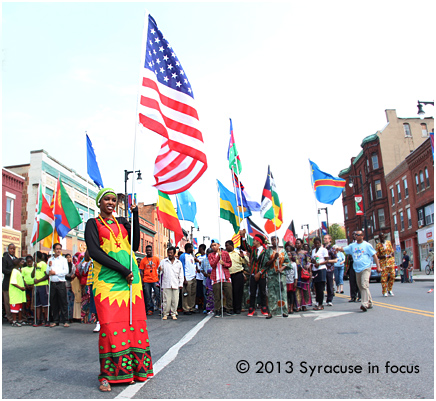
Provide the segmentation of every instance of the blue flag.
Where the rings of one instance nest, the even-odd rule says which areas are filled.
[[[87,171],[89,176],[99,188],[103,188],[104,187],[99,168],[96,160],[96,156],[90,139],[86,133],[87,143]]]
[[[341,196],[341,194],[346,183],[346,180],[333,176],[320,170],[317,165],[313,162],[309,160],[311,172],[312,185],[315,192],[316,199],[321,203],[333,205],[334,201]]]
[[[194,225],[194,227],[198,229],[198,224],[196,218],[197,209],[195,200],[188,190],[184,191],[184,192],[176,194],[177,214],[179,220],[191,221]]]
[[[322,229],[322,234],[323,236],[327,235],[327,223],[326,221],[322,221],[321,223]]]

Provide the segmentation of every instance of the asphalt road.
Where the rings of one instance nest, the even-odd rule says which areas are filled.
[[[333,306],[319,312],[298,313],[286,318],[265,319],[260,317],[249,318],[242,315],[221,319],[211,318],[204,322],[204,326],[176,353],[173,347],[204,319],[204,315],[181,316],[177,321],[161,321],[158,316],[153,316],[147,321],[154,365],[160,369],[155,377],[143,385],[127,386],[112,386],[112,393],[100,393],[97,387],[98,364],[97,335],[92,333],[93,325],[74,324],[69,328],[22,327],[16,328],[3,324],[2,361],[3,365],[2,386],[3,398],[128,398],[391,398],[434,398],[434,293],[426,293],[433,288],[433,282],[416,282],[412,284],[401,284],[396,281],[394,288],[395,297],[382,298],[380,284],[371,283],[370,287],[375,305],[374,309],[362,314],[357,303],[349,303],[346,294],[335,297]],[[164,362],[170,354],[175,359],[168,363]]]

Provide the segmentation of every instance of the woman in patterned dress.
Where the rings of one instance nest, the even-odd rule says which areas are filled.
[[[115,209],[117,198],[115,191],[109,188],[104,188],[97,194],[96,203],[100,210],[99,216],[88,220],[85,231],[85,239],[88,251],[94,262],[93,273],[93,293],[96,307],[101,327],[99,335],[99,352],[101,372],[99,376],[100,386],[100,391],[111,391],[110,383],[123,383],[132,384],[136,381],[144,381],[153,375],[152,365],[147,328],[145,309],[141,283],[139,272],[135,257],[131,258],[131,250],[130,241],[131,227],[130,223],[126,218],[120,217],[115,218],[112,214]],[[133,251],[137,250],[139,245],[139,227],[138,210],[136,205],[132,205],[133,227]],[[132,289],[132,324],[130,324],[130,285]],[[131,260],[133,264],[130,270]]]
[[[310,288],[311,272],[311,265],[310,258],[306,251],[303,250],[303,242],[301,239],[297,239],[295,243],[296,255],[296,261],[298,272],[298,278],[296,286],[296,301],[297,311],[306,311],[308,306],[312,305],[312,301]],[[305,274],[309,274],[309,278],[304,278],[303,271]]]

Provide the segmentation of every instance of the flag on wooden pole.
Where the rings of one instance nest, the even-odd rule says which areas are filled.
[[[42,185],[40,183],[39,187],[36,205],[35,214],[35,219],[31,239],[31,244],[34,245],[38,242],[50,235],[53,231],[53,222],[54,218],[53,213],[47,201],[42,192]]]

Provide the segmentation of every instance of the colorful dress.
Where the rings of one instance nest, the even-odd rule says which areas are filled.
[[[268,298],[268,304],[270,312],[273,316],[280,316],[288,313],[287,293],[286,286],[286,274],[284,270],[280,275],[278,269],[285,265],[285,270],[289,270],[288,266],[290,262],[287,254],[285,251],[281,250],[278,258],[274,264],[268,270],[268,280],[267,284]],[[276,251],[271,248],[271,255],[270,260],[273,260]]]
[[[393,286],[395,279],[395,258],[393,257],[380,258],[380,256],[390,255],[394,253],[391,242],[386,239],[383,245],[380,241],[376,246],[376,251],[379,258],[380,266],[382,270],[381,274],[381,278],[382,292],[384,294],[388,291],[392,291]],[[389,283],[388,280],[388,275],[389,277]]]
[[[303,269],[309,272],[310,268],[310,258],[307,253],[303,251],[295,254],[298,271],[298,278],[296,292],[296,303],[297,308],[307,307],[312,305],[311,293],[310,288],[310,279],[305,279],[301,277]]]
[[[129,324],[130,314],[130,288],[125,278],[130,274],[130,224],[127,219],[121,217],[104,220],[100,216],[96,219],[88,219],[85,231],[85,238],[88,251],[94,262],[93,273],[93,293],[98,316],[101,327],[99,334],[99,353],[101,369],[99,380],[106,379],[111,383],[128,383],[133,380],[144,381],[153,375],[152,364],[147,328],[145,308],[139,271],[135,257],[132,258],[133,264],[132,270],[134,277],[132,287],[132,325]],[[133,250],[139,249],[139,226],[137,207],[133,212],[134,227]]]

